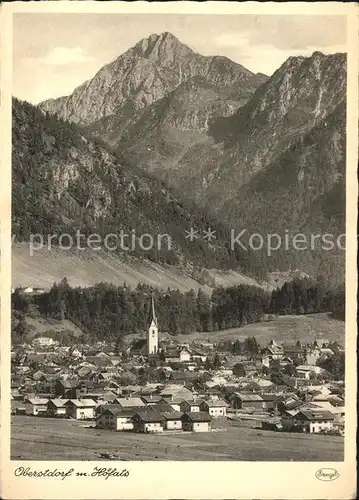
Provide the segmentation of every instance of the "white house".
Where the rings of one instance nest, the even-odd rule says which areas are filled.
[[[33,415],[37,415],[46,413],[47,409],[48,399],[42,398],[31,398],[27,400],[31,405],[31,412]]]
[[[95,415],[95,410],[97,406],[96,402],[91,399],[80,399],[82,400],[74,399],[70,399],[65,403],[67,416],[79,420],[90,419],[94,419]]]
[[[313,365],[300,365],[296,367],[297,374],[298,376],[306,379],[309,380],[312,374],[315,375],[319,375],[325,371],[320,367]]]
[[[150,412],[137,412],[133,417],[134,430],[137,432],[152,433],[163,432],[163,416],[153,411]]]
[[[111,429],[116,431],[129,430],[133,430],[134,427],[132,419],[134,414],[134,412],[130,410],[116,409],[106,409],[99,414],[96,419],[96,427],[106,429]]]
[[[202,402],[202,400],[197,400],[199,401],[193,400],[184,400],[180,405],[180,410],[183,412],[199,412],[200,410],[200,406]]]
[[[183,430],[187,431],[196,432],[206,432],[210,431],[211,427],[211,418],[208,413],[202,412],[189,412],[183,414],[181,418]]]
[[[332,429],[333,426],[334,416],[331,412],[324,410],[302,410],[293,417],[294,422],[296,426],[301,427],[305,430],[310,433],[319,433],[320,431]]]
[[[212,400],[210,401],[203,401],[200,406],[201,411],[207,412],[212,418],[217,418],[226,417],[227,411],[227,403],[222,400]]]
[[[47,413],[49,416],[56,417],[65,417],[66,415],[66,408],[65,404],[67,400],[65,399],[50,399],[47,404]]]
[[[164,419],[164,428],[167,430],[182,430],[182,422],[181,418],[182,416],[182,412],[164,412],[162,415]]]

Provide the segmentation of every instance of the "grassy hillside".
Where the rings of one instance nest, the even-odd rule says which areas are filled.
[[[237,284],[255,285],[260,286],[259,282],[236,271],[225,272],[220,270],[187,272],[181,267],[162,265],[149,261],[129,257],[125,260],[121,260],[116,254],[99,251],[91,251],[61,250],[53,247],[50,252],[45,248],[35,252],[30,258],[28,242],[14,245],[12,251],[12,288],[29,286],[50,288],[54,282],[59,282],[66,276],[72,286],[89,286],[102,282],[110,282],[116,285],[123,285],[124,282],[131,287],[136,287],[138,283],[146,283],[154,287],[162,289],[178,289],[182,292],[192,289],[196,290],[202,288],[205,292],[210,293],[214,285],[231,286]],[[264,283],[262,287],[268,287]]]
[[[206,341],[209,339],[213,342],[217,342],[232,339],[238,339],[243,340],[248,337],[255,337],[258,342],[264,344],[273,339],[279,342],[286,342],[290,343],[297,340],[304,342],[314,341],[316,339],[324,338],[330,341],[339,343],[343,345],[345,337],[345,322],[334,319],[327,313],[314,314],[295,316],[296,315],[281,316],[272,321],[256,323],[237,328],[208,333],[204,332],[200,332],[187,335],[179,335],[175,338],[180,342],[190,342],[194,340],[201,340]]]

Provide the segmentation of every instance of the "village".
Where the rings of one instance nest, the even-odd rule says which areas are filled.
[[[37,417],[88,421],[95,428],[116,431],[144,433],[194,433],[216,431],[220,421],[222,429],[226,421],[250,422],[264,429],[279,432],[315,433],[343,436],[345,412],[344,399],[344,380],[335,380],[325,369],[318,367],[318,361],[334,356],[333,346],[322,338],[304,346],[298,340],[295,344],[281,345],[270,339],[267,345],[258,347],[254,338],[243,343],[250,352],[235,353],[238,342],[232,342],[230,346],[207,342],[177,343],[173,340],[161,340],[154,302],[152,298],[152,319],[146,337],[125,344],[120,353],[116,346],[99,342],[95,345],[66,346],[49,337],[35,337],[30,344],[14,347],[12,354],[12,372],[11,405],[13,415],[30,415]],[[340,346],[335,345],[335,349],[343,350]]]

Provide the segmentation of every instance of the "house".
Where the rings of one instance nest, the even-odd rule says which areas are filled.
[[[252,408],[259,410],[259,409],[263,409],[264,401],[262,397],[258,394],[241,392],[242,393],[236,392],[232,395],[232,400],[233,408],[237,409],[241,409]]]
[[[40,347],[54,346],[55,345],[60,343],[49,337],[38,337],[34,339],[33,339],[32,343]]]
[[[134,398],[115,398],[114,403],[119,405],[123,408],[140,407],[145,407],[145,404],[141,398],[137,397],[132,397]]]
[[[203,400],[199,399],[201,400],[185,400],[180,403],[180,410],[183,412],[199,412],[200,410],[200,406]]]
[[[161,402],[163,399],[161,396],[157,395],[150,394],[149,396],[141,396],[141,398],[140,398],[145,405],[147,406],[151,405],[155,405]]]
[[[299,341],[294,345],[289,345],[285,344],[283,347],[284,351],[284,355],[297,363],[297,364],[304,363],[306,356],[307,352],[305,348],[303,347]]]
[[[65,403],[66,403],[66,399],[50,399],[47,404],[47,412],[48,416],[53,417],[66,417],[67,415]]]
[[[135,432],[154,433],[159,432],[163,432],[163,418],[161,414],[154,411],[149,411],[147,412],[136,412],[132,420],[133,422]]]
[[[159,403],[154,405],[150,405],[145,408],[144,411],[153,411],[158,413],[162,413],[167,412],[165,413],[173,412],[175,411],[168,402],[164,402],[166,403]]]
[[[277,398],[274,402],[274,404],[277,408],[279,413],[283,413],[283,414],[288,410],[293,410],[300,407],[304,404],[303,402],[297,395],[293,394],[289,394],[287,395],[282,395],[277,397]]]
[[[165,362],[189,362],[191,359],[191,352],[185,347],[168,347],[167,350],[162,353],[162,356]]]
[[[315,410],[302,410],[293,416],[294,425],[301,428],[305,432],[314,433],[318,433],[324,430],[328,430],[333,427],[334,415],[330,412],[325,410],[321,411]]]
[[[209,432],[211,428],[211,418],[208,413],[202,412],[186,412],[181,416],[183,430],[187,431],[196,432]]]
[[[181,418],[183,414],[182,412],[164,412],[162,414],[164,421],[164,428],[167,430],[181,430],[182,428],[182,422]]]
[[[215,400],[213,401],[203,401],[200,406],[201,411],[207,412],[211,417],[216,418],[226,417],[227,411],[227,406],[228,406],[226,402],[222,400]]]
[[[320,339],[316,339],[313,344],[313,348],[317,348],[322,349],[328,347],[330,344],[329,340],[324,338]]]
[[[54,388],[55,395],[66,399],[75,399],[77,396],[77,389],[79,382],[79,381],[75,379],[62,380],[58,379],[60,380],[56,380]]]
[[[82,400],[74,399],[70,399],[65,403],[66,409],[66,413],[68,417],[78,420],[93,419],[95,416],[96,403],[91,399],[80,399]]]
[[[264,354],[269,355],[270,359],[273,360],[280,360],[284,355],[284,351],[283,346],[278,344],[273,340],[271,340],[268,345],[265,349],[263,353]]]
[[[325,372],[326,371],[317,366],[311,365],[300,365],[296,367],[298,377],[300,377],[304,378],[308,380],[314,375],[319,375]]]
[[[159,395],[170,402],[172,399],[176,399],[183,398],[183,401],[187,399],[192,400],[193,398],[193,393],[187,388],[183,385],[175,384],[169,384],[159,391]]]
[[[158,403],[161,404],[165,403],[169,405],[170,405],[173,410],[178,412],[181,411],[180,406],[183,401],[184,400],[180,398],[171,400],[172,401],[168,401],[164,398],[161,398],[160,402]]]
[[[42,398],[28,398],[28,401],[31,406],[31,414],[34,415],[38,415],[45,414],[47,410],[47,407],[48,399]]]
[[[96,418],[96,427],[106,429],[111,429],[117,431],[130,430],[134,430],[134,425],[132,420],[135,413],[135,411],[130,409],[116,408],[118,409],[107,408],[98,414]]]
[[[200,361],[204,363],[206,362],[208,356],[207,353],[201,350],[197,349],[192,349],[192,360],[196,361]]]
[[[268,411],[273,411],[277,409],[276,401],[278,396],[274,393],[267,393],[263,394],[263,393],[260,395],[263,401],[263,403],[262,408]]]

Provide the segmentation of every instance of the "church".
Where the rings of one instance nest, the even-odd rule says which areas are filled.
[[[146,338],[139,339],[133,343],[130,350],[131,354],[152,356],[158,354],[159,350],[159,339],[158,322],[155,310],[154,299],[152,295],[151,302],[151,306],[149,311],[148,324],[148,329],[146,333]]]
[[[150,355],[154,355],[158,353],[158,323],[155,311],[154,302],[153,296],[152,295],[151,310],[150,325],[148,330],[147,339],[147,354]]]

